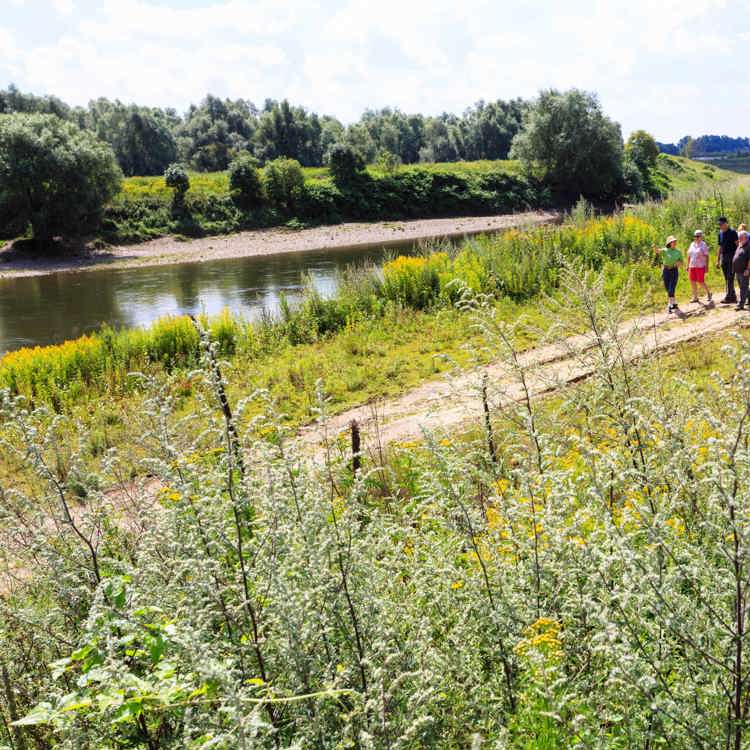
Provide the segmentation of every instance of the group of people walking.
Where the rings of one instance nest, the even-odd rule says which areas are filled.
[[[750,309],[750,234],[744,224],[740,224],[737,231],[730,226],[727,218],[723,216],[718,219],[718,249],[716,257],[716,267],[722,269],[726,284],[726,294],[722,300],[722,304],[736,304],[736,310],[744,310],[747,304]],[[693,303],[699,302],[698,291],[701,286],[706,295],[708,304],[712,302],[712,294],[706,282],[706,276],[710,261],[710,251],[701,229],[694,231],[694,238],[686,253],[688,276],[691,286]],[[671,236],[667,238],[664,248],[654,248],[661,260],[663,281],[668,297],[668,313],[680,312],[675,296],[680,270],[684,263],[682,251],[677,248],[677,237]],[[741,294],[738,301],[735,286],[735,280]]]

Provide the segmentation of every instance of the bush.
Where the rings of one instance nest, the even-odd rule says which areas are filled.
[[[365,164],[364,160],[358,152],[348,145],[339,143],[333,146],[329,155],[329,166],[330,172],[336,185],[341,188],[345,188],[354,184],[361,180],[365,173]]]
[[[301,165],[297,160],[281,157],[266,164],[263,171],[263,187],[270,202],[287,211],[293,210],[303,190],[305,182]]]
[[[53,115],[31,114],[0,115],[0,214],[13,215],[15,228],[30,223],[35,242],[40,249],[51,243],[55,236],[79,236],[98,227],[105,204],[112,199],[120,188],[122,176],[111,147],[97,140],[91,132],[81,130],[72,123],[64,121]]]
[[[190,181],[187,169],[182,163],[173,163],[166,168],[164,175],[165,182],[168,188],[173,190],[176,196],[184,197],[190,187]]]
[[[259,206],[263,200],[263,190],[257,160],[249,154],[243,154],[229,164],[229,182],[232,198],[241,209],[248,210]]]

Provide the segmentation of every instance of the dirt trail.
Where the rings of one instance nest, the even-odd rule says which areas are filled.
[[[363,451],[372,448],[376,439],[380,444],[420,439],[426,431],[448,432],[465,423],[483,418],[479,388],[482,380],[486,374],[491,405],[495,409],[526,397],[522,387],[505,364],[490,364],[473,371],[443,380],[428,382],[396,398],[357,407],[332,417],[322,426],[310,425],[300,432],[302,443],[315,451],[320,449],[326,439],[331,441],[349,428],[351,421],[356,420],[360,424]],[[687,341],[750,323],[745,313],[736,312],[733,306],[718,308],[690,305],[679,319],[664,313],[636,318],[623,323],[618,331],[626,340],[625,357],[629,360],[638,359]],[[526,371],[527,386],[532,397],[540,396],[587,377],[593,373],[595,365],[582,355],[591,350],[595,342],[589,333],[523,352],[518,362]]]

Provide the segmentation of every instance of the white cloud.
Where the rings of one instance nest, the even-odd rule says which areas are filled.
[[[367,107],[394,105],[408,111],[459,111],[480,98],[532,96],[541,88],[575,86],[600,92],[606,111],[623,123],[624,130],[656,123],[663,128],[695,129],[695,99],[708,84],[698,82],[710,69],[720,85],[740,89],[747,77],[733,53],[732,40],[741,45],[741,36],[717,21],[729,7],[729,0],[631,0],[627,3],[580,0],[564,5],[554,0],[407,0],[215,0],[205,0],[197,7],[185,7],[177,0],[115,0],[9,0],[36,13],[44,7],[65,14],[64,23],[56,13],[43,26],[28,12],[34,34],[0,27],[0,77],[39,93],[54,93],[76,104],[100,96],[180,108],[206,93],[255,99],[288,97],[295,102],[352,121]],[[55,36],[55,19],[62,28]]]
[[[54,8],[59,14],[64,15],[71,15],[75,9],[75,5],[74,0],[52,0],[52,4]]]

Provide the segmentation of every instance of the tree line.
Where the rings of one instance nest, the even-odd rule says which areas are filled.
[[[159,175],[171,162],[180,161],[197,171],[219,171],[227,169],[232,160],[240,154],[249,153],[262,163],[281,157],[292,158],[304,166],[322,166],[327,164],[333,145],[344,143],[354,148],[366,162],[372,163],[382,154],[391,155],[403,163],[492,159],[506,159],[529,102],[518,99],[476,103],[460,115],[445,113],[438,116],[405,113],[393,108],[366,111],[356,123],[346,126],[334,117],[313,112],[284,100],[267,99],[261,108],[246,99],[223,99],[209,94],[198,105],[191,105],[183,115],[170,108],[148,107],[100,98],[90,102],[87,107],[73,107],[56,97],[23,93],[12,85],[0,92],[0,114],[21,113],[53,114],[95,134],[99,139],[111,144],[124,175]]]
[[[295,219],[324,223],[352,219],[408,218],[515,210],[536,207],[551,199],[568,204],[580,197],[606,201],[659,195],[656,141],[645,131],[635,131],[624,144],[620,125],[605,115],[595,94],[575,89],[565,92],[546,90],[530,103],[512,102],[478,106],[445,128],[425,153],[423,126],[428,118],[406,116],[395,110],[368,111],[357,124],[335,131],[335,122],[283,103],[269,102],[261,113],[245,102],[229,102],[210,97],[182,118],[167,110],[129,107],[99,99],[85,110],[70,108],[59,100],[29,97],[9,88],[0,102],[12,114],[0,114],[0,233],[13,237],[26,232],[40,247],[49,245],[55,237],[81,236],[104,227],[114,241],[135,240],[177,232],[182,234],[223,233],[251,226],[272,225]],[[518,161],[519,171],[492,164],[491,173],[458,175],[438,170],[415,169],[399,171],[397,162],[450,157],[476,159],[500,153]],[[122,174],[163,173],[174,194],[170,210],[160,201],[118,201]],[[231,195],[190,196],[190,168],[229,170]],[[326,162],[332,179],[312,184],[306,180],[301,166]],[[372,173],[365,164],[378,154],[375,143],[389,145],[379,158],[382,169]]]
[[[742,137],[735,138],[725,135],[703,135],[696,138],[686,135],[676,143],[658,143],[660,151],[671,155],[682,155],[690,157],[708,156],[718,154],[731,154],[750,151],[750,138]]]

